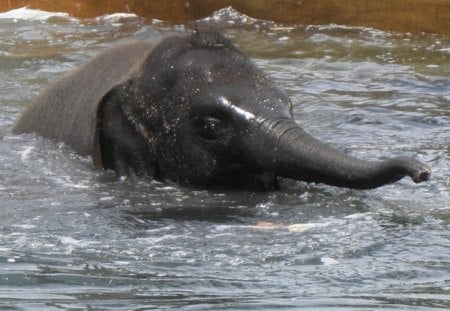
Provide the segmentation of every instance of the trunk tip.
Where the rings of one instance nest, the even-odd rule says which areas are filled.
[[[430,179],[431,173],[430,169],[426,167],[421,167],[423,168],[418,168],[417,172],[413,175],[411,176],[413,180],[415,183],[419,183],[427,181]]]
[[[415,183],[419,183],[424,182],[429,180],[431,176],[431,169],[427,165],[420,162],[412,158],[406,157],[400,157],[399,159],[406,165],[408,174],[412,179]]]

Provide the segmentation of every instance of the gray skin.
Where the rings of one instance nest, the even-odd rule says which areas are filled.
[[[133,172],[139,176],[150,176],[159,180],[167,180],[183,185],[211,188],[217,187],[255,189],[277,187],[279,177],[344,187],[362,189],[375,188],[409,176],[417,183],[429,180],[430,168],[410,157],[399,157],[381,161],[365,161],[346,154],[312,137],[295,122],[289,97],[266,75],[235,48],[229,40],[214,32],[197,32],[189,36],[165,38],[157,45],[150,43],[135,43],[109,50],[61,79],[28,108],[15,127],[15,133],[36,132],[48,138],[65,142],[82,155],[92,155],[95,167],[115,170],[118,176],[126,176]]]

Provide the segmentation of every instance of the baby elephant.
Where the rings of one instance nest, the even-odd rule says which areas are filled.
[[[279,177],[351,188],[368,189],[394,182],[408,175],[417,183],[429,180],[430,169],[425,165],[409,157],[399,157],[381,161],[366,161],[355,158],[333,148],[309,135],[293,120],[292,105],[288,96],[229,41],[219,33],[206,31],[183,36],[168,37],[158,42],[137,42],[111,49],[64,76],[27,108],[14,129],[15,133],[36,132],[47,138],[66,143],[81,155],[91,155],[96,168],[112,169],[121,177],[133,172],[138,176],[150,176],[158,180],[168,180],[179,184],[199,187],[252,188],[272,188],[277,186]]]

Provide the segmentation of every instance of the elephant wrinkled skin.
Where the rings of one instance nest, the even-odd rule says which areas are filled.
[[[289,97],[222,35],[214,32],[196,32],[190,35],[167,37],[158,43],[138,42],[117,47],[109,50],[71,72],[58,81],[26,110],[14,129],[15,133],[36,132],[45,137],[68,144],[81,155],[92,155],[95,167],[115,170],[118,176],[128,175],[132,172],[139,176],[150,176],[159,180],[168,180],[184,185],[203,187],[263,188],[276,187],[278,178],[283,177],[350,188],[367,189],[394,182],[408,175],[417,183],[428,180],[431,170],[425,165],[409,157],[399,157],[382,161],[366,161],[355,158],[333,148],[309,135],[294,121]]]

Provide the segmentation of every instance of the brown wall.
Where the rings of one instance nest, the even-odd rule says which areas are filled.
[[[305,24],[325,24],[332,23],[355,26],[366,26],[403,32],[428,32],[446,34],[450,34],[450,0],[273,0],[269,1],[255,0],[0,0],[0,12],[24,6],[45,10],[65,12],[77,17],[92,17],[117,12],[132,12],[141,16],[176,22],[184,22],[210,15],[214,11],[230,5],[239,11],[252,17],[286,23]]]

